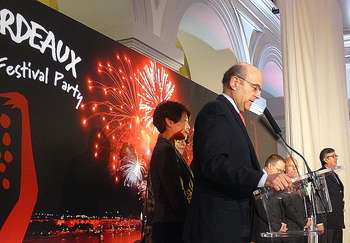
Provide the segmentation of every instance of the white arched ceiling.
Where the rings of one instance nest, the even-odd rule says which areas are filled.
[[[209,5],[199,3],[195,3],[186,10],[181,20],[177,37],[179,40],[186,56],[191,75],[192,80],[217,93],[221,93],[222,89],[221,80],[224,73],[230,66],[234,65],[237,61],[232,49],[232,45],[224,24],[214,9]]]
[[[281,70],[279,66],[274,62],[268,62],[265,66],[263,70],[262,70],[264,78],[264,90],[269,93],[273,96],[275,97],[279,97],[284,96],[283,93],[283,75]]]
[[[177,31],[184,27],[184,20],[188,18],[190,11],[194,14],[197,14],[197,17],[201,16],[200,20],[210,20],[202,23],[206,25],[209,24],[207,30],[210,31],[211,25],[209,21],[215,22],[219,17],[220,26],[212,26],[215,28],[221,28],[227,36],[230,43],[230,48],[233,52],[239,61],[250,62],[250,58],[248,48],[247,41],[245,40],[243,28],[241,21],[237,13],[236,5],[233,4],[231,0],[205,0],[207,1],[199,0],[191,0],[187,1],[179,0],[175,0],[171,1],[167,1],[167,5],[165,8],[162,23],[161,38],[166,41],[172,43],[176,43]],[[207,13],[210,12],[209,17],[201,13]],[[225,39],[219,41],[226,41],[226,37]],[[219,34],[217,30],[215,34]]]
[[[72,1],[64,0],[56,0],[55,6],[57,5],[59,11],[100,32],[114,39],[118,40],[129,37],[140,29],[133,29],[133,22],[155,35],[159,35],[167,44],[164,48],[160,48],[161,45],[148,36],[146,41],[141,38],[146,35],[143,32],[135,37],[146,43],[156,43],[152,47],[164,53],[174,59],[180,60],[180,53],[173,51],[169,53],[169,45],[175,46],[177,32],[182,15],[191,4],[198,3],[209,6],[223,19],[224,25],[228,33],[231,44],[229,48],[235,55],[239,61],[245,61],[257,63],[259,59],[251,60],[246,49],[250,34],[252,33],[250,27],[251,21],[247,22],[245,17],[240,10],[242,4],[252,7],[251,3],[255,4],[255,7],[263,11],[266,0],[253,0],[249,1],[235,0],[148,0],[120,0],[116,1],[106,0],[97,1],[89,0],[76,0]],[[349,26],[350,17],[349,13],[350,0],[338,0],[344,11],[344,40],[347,64],[346,68],[347,72],[348,87],[350,87],[350,67],[349,62],[350,58],[349,35],[350,31]],[[209,40],[200,38],[214,48],[217,48],[215,44],[210,44]],[[270,21],[278,26],[280,21]],[[228,39],[220,39],[218,43],[222,42]],[[350,88],[348,88],[348,96],[350,99]],[[278,5],[278,1],[273,1],[274,3]],[[42,1],[45,3],[53,1]],[[253,13],[260,15],[257,11]],[[252,22],[257,23],[256,19]],[[211,17],[206,19],[211,20]]]
[[[250,43],[251,38],[253,34],[256,29],[255,26],[252,25],[250,21],[245,18],[241,18],[242,20],[242,24],[244,29],[246,41],[248,43]]]
[[[258,67],[263,73],[264,81],[263,90],[268,93],[272,97],[284,97],[283,90],[283,84],[282,61],[282,54],[279,48],[271,44],[269,44],[258,48],[258,52],[255,58],[260,60],[258,62]],[[270,97],[265,97],[268,98]]]
[[[194,4],[186,10],[185,14],[184,14],[180,24],[179,29],[184,32],[191,34],[195,37],[199,38],[210,46],[215,50],[221,50],[228,49],[233,52],[229,37],[225,28],[221,20],[215,12],[206,5],[202,4]]]

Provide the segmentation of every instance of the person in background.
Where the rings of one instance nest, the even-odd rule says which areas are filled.
[[[344,219],[344,187],[338,175],[334,171],[328,175],[325,176],[326,183],[328,188],[329,195],[332,207],[332,212],[328,212],[324,215],[319,215],[320,218],[323,219],[325,229],[325,233],[319,236],[319,242],[326,243],[343,243],[343,229],[345,228]],[[320,153],[319,157],[322,167],[321,169],[332,168],[337,166],[338,156],[333,148],[324,148]]]
[[[277,196],[272,195],[268,197],[262,197],[255,201],[255,208],[253,218],[253,237],[252,242],[258,243],[265,242],[281,242],[281,238],[274,238],[274,239],[263,237],[259,234],[266,232],[285,232],[289,229],[287,224],[283,220],[282,222],[283,217],[282,202]],[[285,172],[285,160],[280,155],[276,154],[272,154],[266,159],[264,167],[262,171],[267,175],[271,175]]]
[[[284,196],[282,200],[282,204],[284,209],[284,220],[287,225],[289,231],[298,231],[302,234],[304,230],[308,230],[311,225],[312,204],[306,192],[298,184],[293,190],[289,192]],[[298,163],[296,159],[291,157],[285,159],[286,164],[286,168],[285,173],[292,178],[297,177],[298,175]],[[300,243],[308,241],[308,238],[301,235],[299,237],[292,237],[284,239],[283,242],[294,243],[300,242]]]
[[[289,177],[293,178],[299,176],[298,163],[298,162],[295,158],[291,157],[287,157],[285,160],[286,165],[286,169],[285,172]]]
[[[190,166],[192,161],[191,157],[191,143],[184,139],[180,140],[176,140],[175,142],[175,146],[182,156],[188,165]]]
[[[181,140],[186,138],[189,132],[190,127],[188,122],[190,116],[190,112],[184,105],[177,102],[169,101],[165,101],[157,106],[153,115],[153,123],[160,133],[158,140],[153,151],[150,164],[149,177],[150,185],[154,198],[154,210],[151,218],[152,232],[152,243],[177,243],[182,242],[182,236],[186,212],[192,195],[193,179],[193,175],[191,170],[179,152],[175,147],[175,140]]]
[[[193,145],[193,160],[191,166],[193,170],[195,179],[193,196],[186,217],[184,239],[192,243],[238,243],[251,241],[251,209],[253,196],[252,192],[260,187],[271,187],[277,190],[283,190],[291,185],[291,179],[284,174],[267,175],[262,172],[253,146],[245,126],[245,121],[242,113],[250,109],[253,102],[261,97],[261,90],[263,82],[262,73],[255,67],[246,63],[237,63],[225,72],[222,80],[223,92],[217,99],[206,104],[199,113],[195,121]]]
[[[184,139],[180,140],[176,140],[175,142],[175,146],[182,156],[184,154],[186,147],[186,140]]]

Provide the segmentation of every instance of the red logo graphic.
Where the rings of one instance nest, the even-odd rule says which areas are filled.
[[[19,243],[23,241],[27,228],[37,200],[38,190],[37,179],[32,148],[28,102],[24,96],[16,92],[0,93],[0,101],[4,100],[6,102],[1,106],[0,113],[0,136],[1,140],[0,145],[0,193],[2,202],[0,216],[0,242],[6,242]]]

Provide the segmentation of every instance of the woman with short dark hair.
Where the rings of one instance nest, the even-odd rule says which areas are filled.
[[[188,136],[190,128],[188,121],[190,116],[190,111],[184,105],[177,102],[167,101],[158,105],[153,114],[153,123],[160,133],[159,137],[152,154],[150,165],[149,177],[150,185],[155,201],[153,217],[151,218],[152,228],[152,243],[175,243],[182,242],[182,237],[185,218],[187,207],[192,196],[193,180],[193,175],[191,170],[179,152],[175,147],[175,140],[184,139]]]

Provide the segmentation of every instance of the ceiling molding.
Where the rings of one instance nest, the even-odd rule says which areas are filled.
[[[126,38],[128,39],[118,40],[118,42],[136,51],[150,58],[163,65],[176,72],[183,66],[183,63],[181,63],[168,56],[167,56],[148,45],[142,42],[135,38]]]

